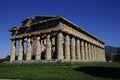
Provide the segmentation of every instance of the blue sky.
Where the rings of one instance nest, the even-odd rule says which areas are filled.
[[[0,0],[0,45],[0,58],[2,58],[9,54],[10,54],[11,40],[10,42],[11,33],[9,32],[8,31],[9,28],[15,25],[17,26],[21,26],[21,21],[26,18],[29,17],[33,17],[36,15],[54,15],[63,16],[74,23],[78,25],[85,30],[90,33],[97,37],[99,39],[105,42],[105,45],[109,45],[116,46],[116,47],[120,46],[120,6],[120,0]]]

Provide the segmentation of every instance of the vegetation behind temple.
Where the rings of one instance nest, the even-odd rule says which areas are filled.
[[[120,47],[115,47],[109,46],[105,46],[105,50],[106,60],[109,61],[117,61],[118,62],[119,61],[120,63]]]

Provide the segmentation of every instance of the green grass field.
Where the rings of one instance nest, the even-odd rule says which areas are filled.
[[[95,63],[73,63],[75,64],[67,63],[63,63],[57,64],[59,63],[54,63],[42,64],[44,63],[38,64],[33,64],[35,65],[31,64],[27,65],[26,64],[18,65],[5,65],[1,64],[0,67],[0,79],[13,79],[30,80],[120,80],[120,63],[110,63],[104,62],[100,63],[102,62],[97,63],[93,62]]]

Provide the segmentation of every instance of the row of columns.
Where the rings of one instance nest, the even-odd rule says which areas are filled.
[[[64,35],[64,36],[63,38],[63,33],[61,32],[60,32],[55,36],[57,37],[55,41],[57,41],[55,45],[56,49],[55,52],[56,56],[57,54],[56,59],[60,60],[64,60],[68,61],[72,60],[73,61],[104,61],[105,59],[104,49],[91,43],[86,41],[67,34]],[[52,58],[52,46],[51,35],[49,34],[47,34],[46,39],[46,50],[45,59],[47,60],[51,60]],[[36,42],[36,46],[34,46],[35,50],[34,52],[35,54],[35,60],[41,60],[42,44],[44,44],[40,42],[40,37],[39,35],[36,39],[35,44]],[[32,47],[30,46],[32,46],[30,41],[32,40],[29,38],[27,38],[26,51],[26,60],[31,60],[32,52],[31,54]],[[24,41],[21,39],[19,40],[18,55],[18,60],[23,60],[24,47],[23,45]],[[15,61],[16,49],[16,40],[12,40],[11,54],[10,61]]]

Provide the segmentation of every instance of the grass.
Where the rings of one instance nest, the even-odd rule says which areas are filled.
[[[101,62],[97,63],[93,62],[95,63],[73,63],[75,64],[67,63],[59,63],[61,64],[56,63],[40,64],[33,64],[35,65],[31,64],[27,65],[26,64],[18,65],[0,65],[0,78],[2,79],[6,78],[9,79],[13,79],[30,80],[120,80],[120,63],[113,63]]]

